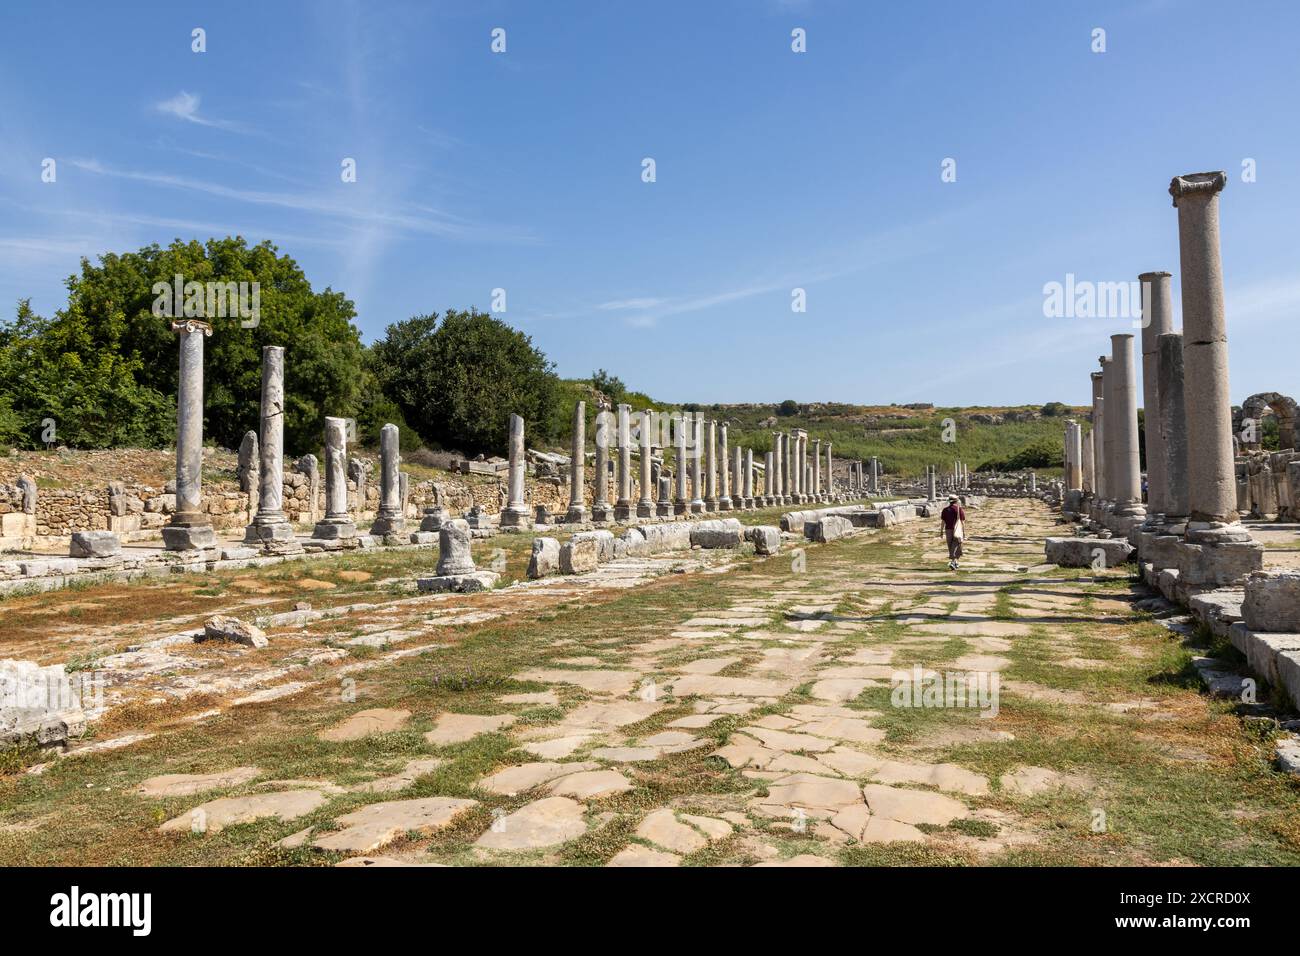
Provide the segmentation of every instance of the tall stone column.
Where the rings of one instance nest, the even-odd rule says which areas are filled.
[[[702,465],[704,437],[704,418],[703,413],[697,412],[693,414],[692,425],[692,499],[690,503],[690,512],[696,514],[703,513],[705,508]]]
[[[578,400],[575,405],[572,433],[570,476],[570,500],[565,517],[565,523],[581,523],[586,520],[585,491],[585,401]]]
[[[715,511],[719,508],[717,474],[718,467],[717,448],[717,423],[713,420],[708,420],[705,425],[705,503],[707,511]]]
[[[833,443],[827,440],[826,445],[826,492],[829,497],[833,498],[835,493],[832,449]]]
[[[326,417],[324,435],[325,442],[324,457],[326,488],[326,511],[324,517],[316,524],[312,534],[312,538],[327,540],[349,540],[356,537],[357,530],[348,509],[346,465],[347,457],[346,437],[347,429],[347,419],[336,417]]]
[[[673,414],[672,421],[675,443],[675,484],[674,513],[679,515],[684,514],[690,509],[687,496],[687,450],[686,419],[681,412]]]
[[[1188,448],[1184,392],[1183,337],[1181,333],[1161,333],[1158,342],[1158,386],[1160,394],[1160,428],[1165,459],[1164,470],[1166,481],[1164,500],[1165,524],[1174,532],[1173,526],[1185,523],[1188,512]]]
[[[927,468],[927,501],[933,501],[937,500],[937,494],[936,483],[937,475],[935,466],[929,465]]]
[[[509,418],[508,449],[508,471],[507,502],[500,515],[499,527],[503,529],[528,528],[531,524],[531,517],[525,497],[525,482],[526,460],[524,425],[523,417],[512,413]]]
[[[763,485],[765,506],[772,506],[775,502],[774,483],[776,476],[776,455],[772,450],[764,454],[764,480]]]
[[[1139,276],[1143,293],[1142,332],[1142,351],[1143,403],[1145,424],[1144,443],[1147,466],[1147,499],[1148,523],[1161,520],[1166,510],[1167,482],[1161,423],[1159,384],[1159,336],[1173,332],[1171,273],[1163,271],[1146,272]]]
[[[615,432],[615,424],[611,412],[602,404],[598,409],[595,419],[595,455],[594,464],[595,472],[594,499],[592,509],[593,522],[604,523],[612,519],[612,508],[608,500],[609,458],[609,448]]]
[[[878,456],[872,456],[871,461],[871,487],[873,493],[879,493],[880,489],[880,468]]]
[[[728,438],[728,422],[718,422],[719,495],[718,504],[720,510],[726,511],[732,508],[731,484],[728,472],[729,455]]]
[[[769,470],[765,483],[765,490],[774,500],[768,504],[780,504],[782,497],[782,472],[783,453],[782,436],[780,432],[772,432],[772,466],[773,470]]]
[[[614,521],[628,521],[633,515],[633,505],[631,499],[631,450],[630,405],[620,403],[617,407],[617,440],[618,444],[617,497],[614,508]]]
[[[1071,446],[1069,483],[1069,490],[1082,490],[1083,474],[1082,430],[1080,424],[1076,421],[1070,421],[1071,433],[1070,438]]]
[[[202,512],[202,475],[204,387],[203,374],[204,338],[213,334],[209,323],[191,319],[172,322],[172,330],[179,334],[179,371],[177,405],[176,474],[176,509],[168,525],[162,529],[166,550],[189,551],[214,548],[217,542],[210,518]]]
[[[1082,488],[1086,496],[1094,494],[1095,488],[1093,441],[1094,431],[1090,430],[1082,440]]]
[[[1115,455],[1115,502],[1116,530],[1125,532],[1145,518],[1146,510],[1142,502],[1140,457],[1137,414],[1137,385],[1136,380],[1134,338],[1133,334],[1112,334],[1112,359],[1111,372],[1115,377],[1112,393],[1115,397],[1118,414],[1113,421],[1115,425],[1113,443]]]
[[[405,527],[405,518],[401,505],[399,467],[400,469],[399,430],[396,425],[389,423],[383,426],[380,435],[380,497],[378,511],[369,533],[375,536],[386,536],[400,533]]]
[[[783,503],[792,504],[795,500],[795,481],[796,459],[793,436],[786,432],[783,436],[783,446],[784,458],[782,462],[782,487]]]
[[[794,483],[793,494],[795,502],[802,503],[807,500],[807,491],[805,483],[805,460],[806,432],[800,429],[794,432]]]
[[[1103,433],[1103,439],[1106,497],[1109,507],[1113,509],[1113,503],[1119,491],[1116,459],[1115,440],[1120,428],[1118,420],[1120,416],[1120,409],[1114,394],[1115,378],[1112,358],[1108,356],[1100,356],[1099,361],[1101,368],[1105,418]]]
[[[746,509],[753,509],[754,505],[754,449],[745,449],[745,483],[743,491]],[[740,450],[738,444],[735,449]]]
[[[1105,429],[1105,386],[1103,372],[1097,371],[1089,374],[1092,387],[1092,432],[1094,456],[1094,494],[1098,500],[1104,500],[1107,494],[1106,482]]]
[[[730,481],[724,488],[727,493],[725,500],[729,502],[728,507],[737,510],[744,509],[743,449],[737,443],[731,450]]]
[[[819,502],[823,500],[823,492],[821,476],[821,449],[822,441],[816,438],[813,442],[813,450],[812,461],[813,469],[811,490],[813,496],[813,500]]]
[[[1184,382],[1196,389],[1184,402],[1188,444],[1188,523],[1184,551],[1179,556],[1179,588],[1239,584],[1252,571],[1262,568],[1263,549],[1240,524],[1237,505],[1224,296],[1220,255],[1218,194],[1226,184],[1226,174],[1220,171],[1174,177],[1169,190],[1178,214],[1183,323]]]
[[[302,549],[296,540],[293,528],[283,510],[284,348],[279,346],[264,346],[262,352],[259,457],[259,485],[257,513],[246,529],[245,544],[258,546],[268,553],[285,553]]]
[[[641,418],[639,439],[640,491],[635,514],[642,518],[654,517],[654,503],[652,495],[652,440],[654,412],[648,409],[643,411]]]

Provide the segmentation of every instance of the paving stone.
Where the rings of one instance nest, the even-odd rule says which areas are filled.
[[[427,742],[435,746],[445,746],[467,741],[480,734],[496,732],[512,725],[517,721],[517,717],[509,714],[495,715],[471,715],[444,713],[437,718],[434,730],[428,732],[423,736]]]
[[[925,791],[898,788],[877,784],[868,784],[863,787],[863,794],[872,814],[905,823],[916,824],[923,823],[944,826],[953,820],[969,816],[969,811],[965,805],[949,797]]]
[[[141,782],[136,792],[144,796],[155,797],[167,797],[190,796],[207,790],[239,786],[250,781],[260,774],[260,769],[253,767],[238,767],[227,770],[204,774],[173,774],[151,777]]]
[[[636,835],[666,849],[681,854],[687,854],[703,848],[710,842],[698,829],[678,821],[672,810],[665,808],[651,812],[645,817],[636,829]]]
[[[399,773],[363,783],[351,788],[354,792],[381,793],[395,792],[404,789],[421,776],[434,772],[447,762],[440,758],[421,758],[410,761]]]
[[[410,832],[423,836],[429,835],[451,824],[457,816],[477,804],[474,800],[439,796],[426,798],[385,802],[372,804],[337,818],[344,829],[322,833],[311,844],[319,849],[359,854],[372,853]]]
[[[371,734],[390,732],[403,729],[408,723],[411,714],[408,710],[378,708],[360,711],[345,720],[340,724],[320,732],[317,736],[322,740],[332,742],[345,742],[360,739]]]
[[[563,796],[551,796],[530,803],[495,822],[493,827],[478,838],[475,845],[486,849],[507,850],[535,849],[558,845],[581,835],[587,831],[582,804]]]
[[[549,683],[566,683],[581,687],[591,692],[620,695],[629,693],[636,687],[641,675],[632,671],[604,670],[533,669],[514,675],[516,680]]]
[[[158,829],[163,832],[197,832],[216,833],[227,827],[273,816],[283,821],[293,820],[312,812],[325,802],[326,795],[318,790],[290,790],[276,793],[260,793],[247,796],[222,798],[205,803],[162,824]]]
[[[593,770],[560,777],[550,784],[547,790],[558,796],[569,796],[584,800],[608,797],[632,789],[632,783],[617,770]]]
[[[689,675],[672,680],[672,692],[676,697],[699,696],[781,697],[795,686],[794,680],[782,680],[701,675]]]
[[[567,763],[551,762],[535,762],[522,764],[505,768],[479,780],[477,785],[481,788],[496,793],[510,796],[534,788],[568,774],[598,769],[600,765],[594,762],[584,761]]]
[[[677,867],[681,858],[671,853],[662,852],[639,844],[631,844],[613,857],[605,866],[612,867]]]
[[[802,854],[789,858],[765,861],[753,865],[757,867],[832,867],[839,866],[836,862],[824,857],[808,854]]]

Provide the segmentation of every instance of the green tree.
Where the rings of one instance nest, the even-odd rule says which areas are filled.
[[[622,380],[603,369],[599,369],[592,373],[590,381],[593,388],[604,395],[613,407],[625,400],[627,393],[626,385]]]
[[[559,383],[550,362],[532,343],[530,337],[487,314],[471,311],[448,310],[441,318],[435,313],[414,317],[387,327],[385,337],[374,345],[375,368],[385,395],[394,401],[427,444],[469,452],[503,452],[507,442],[509,414],[522,415],[527,432],[538,442],[555,438]]]
[[[776,410],[776,414],[783,417],[790,417],[798,414],[799,410],[799,406],[796,401],[788,399],[780,403]]]

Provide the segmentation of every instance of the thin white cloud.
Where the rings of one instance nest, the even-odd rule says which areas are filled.
[[[651,309],[667,301],[663,299],[648,297],[609,301],[598,304],[594,308],[604,311],[642,310]]]
[[[198,125],[235,132],[245,132],[244,127],[232,121],[212,118],[199,114],[200,96],[183,90],[175,96],[155,104],[155,111]]]

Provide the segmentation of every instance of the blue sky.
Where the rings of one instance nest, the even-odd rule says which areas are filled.
[[[1231,177],[1221,207],[1234,402],[1258,390],[1300,391],[1294,371],[1300,296],[1300,124],[1298,116],[1300,5],[1292,3],[891,3],[841,0],[676,2],[347,2],[173,3],[6,4],[0,19],[0,309],[28,296],[43,315],[55,311],[81,256],[226,233],[270,240],[300,263],[315,287],[342,290],[354,300],[367,342],[392,321],[449,307],[488,309],[493,288],[506,289],[506,320],[529,333],[565,376],[583,376],[602,366],[664,401],[931,401],[941,404],[1086,403],[1096,358],[1128,320],[1044,318],[1042,285],[1066,278],[1123,282],[1151,269],[1178,272],[1176,213],[1165,190],[1173,174],[1224,168]],[[191,52],[192,28],[206,29],[207,53]],[[792,29],[807,30],[807,53],[791,52]],[[807,312],[791,312],[791,289],[806,289]],[[343,158],[357,160],[357,182],[340,181]],[[57,160],[57,182],[41,182],[43,158]],[[506,53],[491,52],[491,30],[506,30]],[[657,182],[642,182],[642,158],[655,159]],[[940,181],[944,158],[956,159],[956,182]],[[1245,158],[1256,160],[1257,181],[1240,181]],[[1106,30],[1106,52],[1091,52],[1096,27]]]

